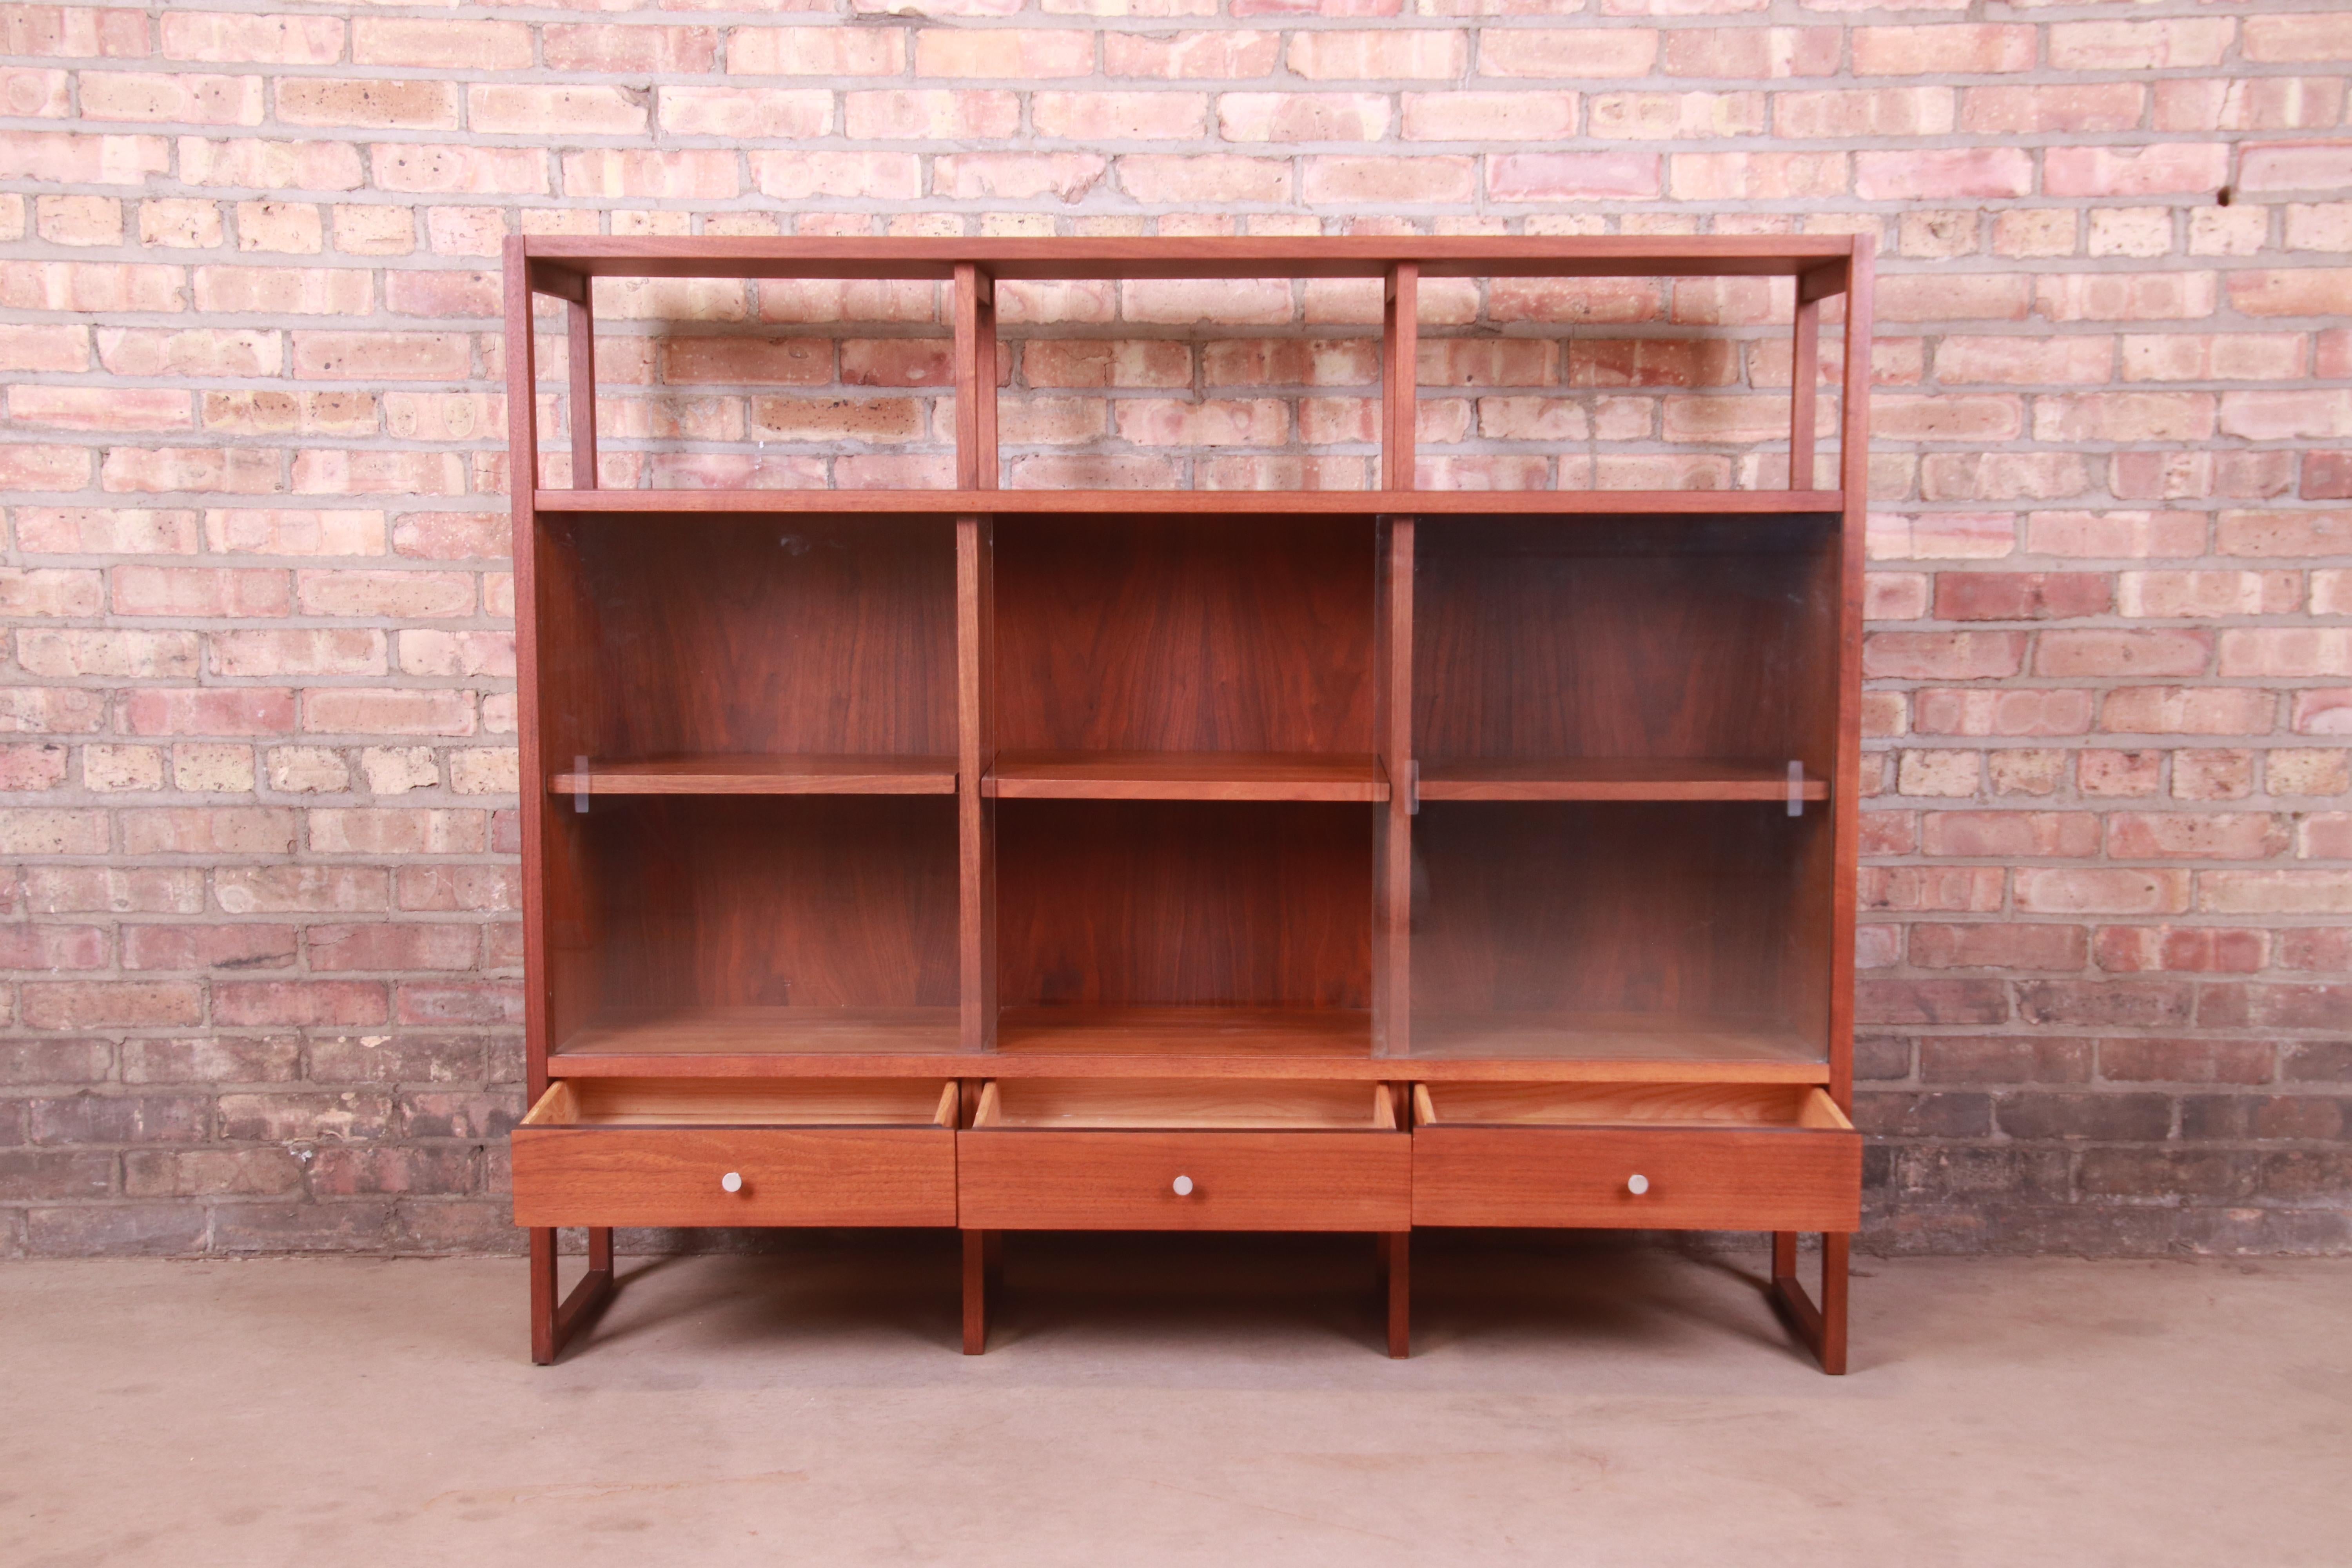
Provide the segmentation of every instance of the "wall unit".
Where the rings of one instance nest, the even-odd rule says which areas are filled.
[[[510,238],[505,283],[520,659],[530,1111],[513,1140],[515,1218],[530,1231],[533,1358],[550,1362],[611,1292],[613,1226],[959,1226],[964,1237],[965,1348],[982,1350],[1001,1233],[1026,1229],[1333,1229],[1377,1236],[1392,1354],[1406,1352],[1410,1234],[1414,1225],[1750,1229],[1773,1233],[1772,1299],[1829,1372],[1844,1369],[1847,1243],[1858,1222],[1860,1148],[1850,1109],[1860,614],[1871,255],[1867,240],[1818,239],[756,240]],[[570,421],[570,489],[540,486],[533,296],[564,301],[570,406],[596,407],[593,278],[928,279],[952,290],[956,489],[883,491],[600,489],[593,420]],[[995,285],[1003,280],[1263,278],[1382,280],[1379,489],[1061,491],[999,489]],[[1792,278],[1787,489],[1465,491],[1414,488],[1420,285],[1424,279]],[[1822,310],[1838,300],[1846,321],[1835,488],[1813,489]],[[555,1227],[588,1227],[588,1275],[559,1300]],[[1823,1235],[1818,1300],[1797,1283],[1798,1233]]]

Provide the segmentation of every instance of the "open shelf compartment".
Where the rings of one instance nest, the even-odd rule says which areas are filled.
[[[536,567],[542,609],[537,647],[549,793],[582,800],[603,795],[952,794],[955,786],[955,563],[951,523],[940,518],[697,517],[688,528],[657,528],[634,519],[581,515],[541,523]]]
[[[1492,517],[1429,524],[1417,531],[1412,702],[1420,798],[1433,801],[1826,801],[1834,773],[1841,546],[1836,517],[1692,519],[1664,527],[1562,528],[1519,518]]]
[[[550,814],[550,999],[555,1058],[699,1054],[950,1052],[958,1046],[957,825],[951,798],[906,795],[649,796],[599,797],[588,814]]]
[[[1826,938],[1832,819],[1823,812],[1790,818],[1782,805],[1756,802],[1429,802],[1416,819],[1409,1055],[1417,1059],[1587,1059],[1827,1072],[1830,963]]]
[[[999,1054],[1364,1056],[1370,1050],[1371,805],[1287,801],[1008,800],[996,804]]]

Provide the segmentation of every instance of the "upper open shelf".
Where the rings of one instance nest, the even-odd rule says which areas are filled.
[[[507,245],[508,360],[520,505],[540,512],[881,512],[966,516],[1020,511],[1648,516],[1843,511],[1861,500],[1867,356],[1842,367],[1823,341],[1824,304],[1843,298],[1846,337],[1867,336],[1871,241],[1862,237],[1405,237],[939,239],[515,237]],[[1197,373],[1108,360],[1080,374],[1074,345],[1171,348],[1170,326],[1205,329]],[[605,309],[633,322],[673,320],[675,337],[633,326],[599,347],[599,278]],[[542,472],[536,413],[542,401],[569,438]],[[538,294],[566,301],[561,343],[532,321]],[[628,364],[600,390],[596,359],[610,351]],[[537,377],[542,353],[565,386],[550,397]],[[680,292],[720,300],[705,311],[677,306]]]

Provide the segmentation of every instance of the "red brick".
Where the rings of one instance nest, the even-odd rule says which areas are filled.
[[[2090,133],[2138,129],[2147,99],[2147,89],[2136,82],[2116,81],[2064,84],[1969,87],[1961,92],[1960,129],[1977,134]]]
[[[2026,644],[2026,634],[2012,632],[1881,632],[1865,638],[1864,663],[1864,677],[1922,679],[1972,679],[2014,676],[2021,671]]]
[[[1583,199],[1654,198],[1661,193],[1661,158],[1654,153],[1530,153],[1498,154],[1488,158],[1487,188],[1496,199],[1507,201],[1553,201]]]
[[[1923,849],[1929,856],[1982,858],[2021,857],[2084,858],[2097,853],[2099,843],[2099,818],[2087,813],[2002,811],[1997,812],[1930,812],[1923,819]]]
[[[1854,72],[1859,76],[2011,74],[2030,69],[2035,62],[2036,29],[2029,26],[1937,25],[1859,27],[1851,33]]]
[[[1936,576],[1935,615],[1946,620],[2049,620],[2102,615],[2111,609],[2112,598],[2109,576],[2095,573],[1943,573]]]
[[[2210,633],[2186,630],[2147,631],[2084,630],[2053,630],[2040,634],[2034,666],[2036,673],[2053,678],[2204,674],[2212,661],[2213,639]]]
[[[2073,925],[2011,923],[1938,924],[1921,922],[1910,927],[1909,957],[1915,966],[1924,968],[1990,968],[2032,971],[2071,971],[2083,969],[2088,953],[2084,928]]]

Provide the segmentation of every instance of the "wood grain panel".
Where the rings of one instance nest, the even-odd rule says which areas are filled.
[[[958,1133],[961,1223],[969,1228],[1030,1229],[1386,1231],[1404,1228],[1411,1214],[1412,1135],[1400,1132],[1213,1132],[967,1131]],[[1184,1196],[1173,1191],[1177,1175],[1190,1176],[1193,1190]]]
[[[1202,752],[1001,752],[982,792],[995,798],[1368,802],[1387,800],[1391,787],[1377,758],[1370,755]]]
[[[998,935],[1004,1006],[1127,1005],[1364,1008],[1370,1005],[1370,805],[1313,804],[1013,800],[999,802]]]
[[[1378,749],[1373,726],[1371,524],[1369,519],[1176,518],[1130,514],[1108,530],[1097,519],[1000,518],[996,565],[996,740],[1003,749],[1039,751],[1370,753]]]
[[[944,518],[811,518],[706,520],[685,531],[576,520],[567,529],[577,580],[568,641],[593,674],[574,694],[594,705],[580,724],[580,751],[599,758],[629,759],[697,752],[937,755],[955,751],[955,561],[951,526]],[[571,754],[551,754],[551,772],[572,763]]]
[[[1835,695],[1821,679],[1833,644],[1834,606],[1812,564],[1832,552],[1832,534],[1816,521],[1694,522],[1673,531],[1566,530],[1503,518],[1421,530],[1415,568],[1415,750],[1425,769],[1472,760],[1545,758],[1721,758],[1803,762],[1810,775],[1829,777],[1835,759],[1815,718]]]
[[[1858,1227],[1861,1168],[1861,1135],[1853,1131],[1438,1127],[1413,1131],[1412,1208],[1414,1224],[1435,1226],[1828,1231]],[[1638,1173],[1646,1179],[1647,1191],[1634,1194],[1628,1179]]]
[[[957,1221],[955,1133],[948,1130],[790,1129],[519,1128],[511,1138],[515,1221],[522,1226],[954,1226]],[[726,1192],[720,1179],[731,1171],[743,1178],[740,1192]]]
[[[602,1012],[763,1006],[807,1009],[952,1006],[957,1003],[957,845],[954,805],[945,797],[807,795],[801,796],[613,797],[575,821],[583,847],[581,880],[597,908],[584,953],[593,958]]]

